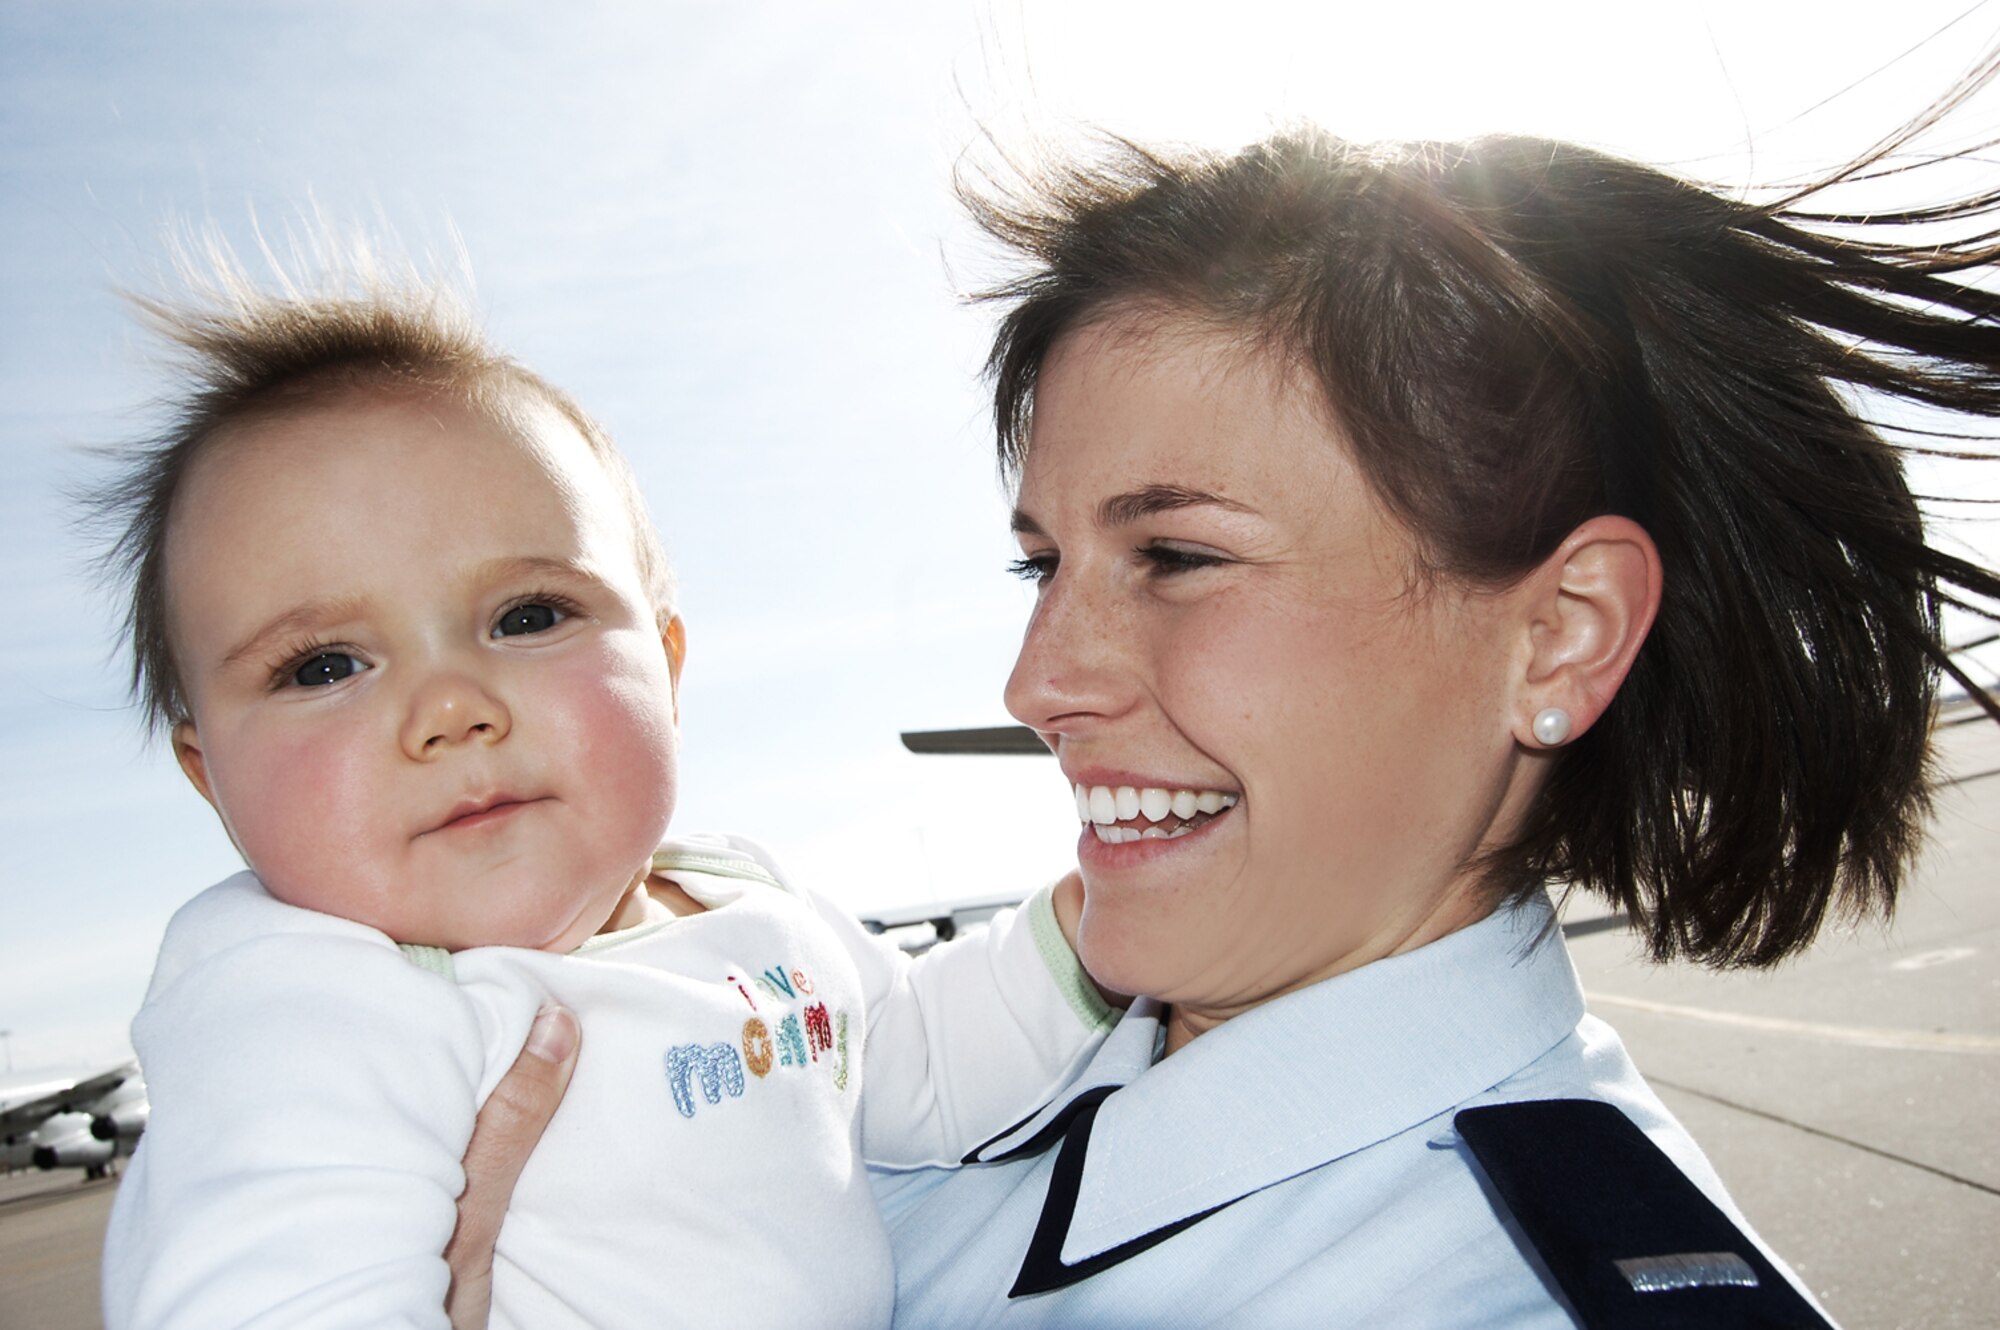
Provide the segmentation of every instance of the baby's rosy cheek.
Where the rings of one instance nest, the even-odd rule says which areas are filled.
[[[598,773],[607,794],[623,803],[631,816],[662,828],[672,811],[676,790],[675,736],[670,701],[663,699],[655,679],[619,673],[600,680],[598,686],[578,691],[572,731],[584,748],[582,759],[588,770]]]
[[[341,864],[352,875],[366,866],[356,861],[373,838],[365,836],[367,792],[381,784],[379,772],[372,781],[360,768],[355,755],[340,745],[314,737],[293,737],[260,745],[225,804],[233,827],[251,864],[282,899],[313,908],[329,908],[328,895],[337,894]]]

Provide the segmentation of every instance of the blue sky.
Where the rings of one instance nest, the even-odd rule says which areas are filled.
[[[0,6],[0,591],[16,616],[0,650],[0,1023],[20,1068],[119,1055],[164,921],[185,897],[238,866],[212,817],[124,709],[110,602],[92,586],[68,491],[97,473],[83,449],[143,435],[161,379],[115,291],[159,287],[172,228],[213,224],[244,248],[308,215],[392,233],[416,253],[464,243],[492,335],[587,403],[628,451],[681,572],[690,634],[680,827],[745,830],[773,843],[796,873],[859,908],[1027,887],[1062,870],[1075,827],[1054,766],[1027,759],[919,759],[901,751],[898,729],[1001,723],[999,696],[1028,599],[1001,571],[1010,554],[976,374],[988,318],[952,295],[994,269],[959,221],[946,186],[952,163],[983,123],[1006,137],[1090,120],[1147,138],[1240,143],[1277,116],[1309,114],[1350,137],[1522,130],[1580,139],[1730,184],[1774,180],[1840,159],[1915,112],[1997,36],[2000,8],[1920,1],[1872,9],[1866,26],[1798,28],[1796,4],[1611,5],[1386,5],[1359,19],[1335,5],[884,1],[868,4],[99,3]],[[2000,125],[1991,97],[1961,121],[1961,137]]]

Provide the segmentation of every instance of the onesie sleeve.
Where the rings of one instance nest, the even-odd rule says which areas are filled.
[[[959,1164],[970,1151],[1031,1115],[1073,1079],[1117,1019],[1085,974],[1056,923],[1049,889],[1043,889],[1018,908],[1000,913],[988,925],[912,959],[888,940],[868,933],[851,914],[815,896],[809,898],[852,956],[860,975],[867,1011],[863,1080],[863,1153],[871,1163],[891,1167]]]
[[[170,924],[150,991],[132,1029],[152,1104],[148,1130],[117,1195],[103,1259],[104,1309],[109,1330],[222,1330],[226,1327],[446,1327],[447,1267],[441,1255],[450,1236],[486,1056],[479,1018],[451,983],[408,962],[389,939],[370,928],[277,903],[246,873],[196,897]]]

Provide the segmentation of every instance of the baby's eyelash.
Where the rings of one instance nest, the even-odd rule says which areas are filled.
[[[510,616],[530,607],[543,607],[554,610],[560,617],[558,622],[582,615],[584,611],[576,601],[562,594],[550,592],[536,592],[518,596],[510,600],[494,619],[495,634]]]
[[[502,615],[527,605],[546,605],[568,614],[574,614],[582,612],[575,600],[564,594],[548,591],[538,591],[511,597],[502,611]]]
[[[339,656],[352,658],[359,663],[359,655],[354,649],[339,643],[312,638],[293,645],[276,656],[267,681],[267,691],[275,692],[290,687],[302,687],[297,678],[299,671],[312,661],[323,656]]]

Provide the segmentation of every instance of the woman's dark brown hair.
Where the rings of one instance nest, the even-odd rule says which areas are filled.
[[[1930,545],[1898,451],[1862,416],[1855,389],[1986,417],[2000,415],[2000,298],[1965,279],[1995,261],[2000,191],[1895,216],[1847,217],[1737,201],[1635,163],[1563,143],[1523,137],[1364,145],[1302,127],[1228,156],[1169,156],[1118,142],[1097,158],[960,189],[978,222],[1030,263],[1027,273],[983,296],[1008,305],[989,357],[1003,466],[1016,472],[1028,444],[1037,374],[1059,338],[1120,308],[1147,307],[1253,337],[1309,368],[1370,484],[1416,535],[1427,575],[1501,586],[1536,566],[1584,519],[1620,511],[1649,529],[1666,565],[1664,604],[1629,678],[1603,719],[1562,752],[1517,838],[1486,861],[1488,880],[1515,892],[1566,881],[1605,895],[1632,915],[1656,959],[1683,956],[1716,965],[1769,965],[1809,943],[1828,915],[1888,915],[1928,813],[1927,749],[1939,669],[1978,691],[1949,661],[1939,636],[1942,605],[2000,598],[1994,574]],[[1898,138],[1834,179],[1852,179],[1887,160]],[[1920,244],[1888,225],[1930,224]],[[1991,60],[1958,95],[1992,77]]]

